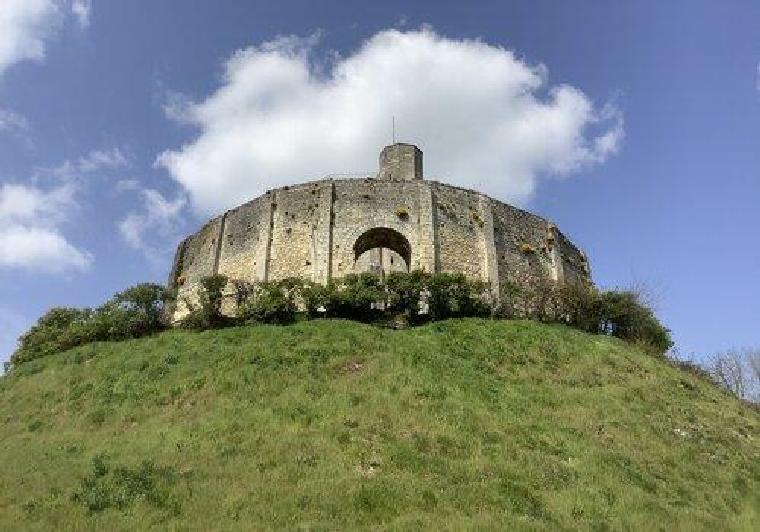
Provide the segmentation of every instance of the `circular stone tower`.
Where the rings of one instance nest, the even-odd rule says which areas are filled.
[[[180,302],[194,298],[201,277],[220,273],[236,280],[252,282],[298,277],[321,283],[363,270],[377,272],[423,270],[429,272],[458,272],[489,283],[494,297],[498,298],[500,287],[508,283],[523,283],[538,277],[557,281],[576,280],[590,281],[590,269],[586,256],[549,221],[475,191],[423,179],[423,152],[415,145],[398,143],[384,148],[380,155],[378,172],[372,177],[348,179],[326,179],[274,189],[209,221],[197,232],[180,243],[168,281],[169,287],[177,289]],[[174,319],[181,319],[188,311],[181,302],[176,309]]]

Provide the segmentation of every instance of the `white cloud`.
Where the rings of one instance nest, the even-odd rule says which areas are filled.
[[[140,189],[140,185],[138,180],[134,179],[123,179],[117,181],[114,188],[117,193],[138,190]]]
[[[91,0],[74,0],[71,6],[72,13],[75,15],[80,26],[84,29],[89,27],[92,8]]]
[[[48,190],[43,190],[34,186],[19,184],[3,184],[0,188],[0,267],[21,268],[52,273],[59,273],[70,270],[86,270],[93,261],[91,254],[75,247],[61,234],[60,226],[66,222],[71,212],[76,209],[75,189],[69,182]]]
[[[71,244],[64,235],[62,229],[80,207],[79,198],[85,189],[85,178],[97,172],[127,166],[130,162],[120,149],[94,150],[79,159],[67,161],[55,168],[41,169],[36,172],[30,183],[10,183],[0,184],[0,267],[22,268],[53,273],[58,273],[70,270],[87,270],[93,261],[92,254]]]
[[[85,270],[89,268],[93,260],[92,255],[87,252],[78,249],[68,242],[60,232],[56,229],[16,224],[0,227],[0,266],[9,267],[16,267],[51,273],[59,273],[73,269],[78,270]]]
[[[63,227],[79,208],[78,196],[84,191],[84,178],[96,172],[128,165],[128,158],[118,149],[105,150],[95,150],[77,160],[67,161],[55,168],[38,170],[30,184],[10,183],[0,184],[0,267],[19,268],[52,273],[59,273],[70,270],[87,270],[93,261],[92,254],[75,246],[67,240],[62,231]],[[54,177],[54,183],[44,186],[43,178]]]
[[[8,67],[25,60],[44,60],[46,49],[46,41],[54,35],[61,26],[66,15],[73,16],[82,29],[89,27],[91,14],[91,0],[0,0],[0,77]]]
[[[0,188],[0,224],[21,223],[35,223],[47,226],[56,226],[68,219],[68,214],[75,206],[74,198],[75,188],[70,184],[65,184],[46,191],[33,186],[18,184],[3,184]]]
[[[0,75],[11,65],[24,60],[40,60],[44,58],[45,52],[45,41],[54,30],[59,22],[60,9],[57,2],[53,0],[1,0],[0,5]]]
[[[77,181],[86,175],[105,170],[111,170],[124,167],[129,166],[129,159],[119,148],[113,148],[108,150],[93,150],[86,155],[74,160],[68,160],[53,169],[44,169],[39,172],[43,174],[48,174],[58,178],[64,181]]]
[[[130,246],[143,252],[147,258],[162,260],[165,252],[162,246],[156,244],[157,239],[163,242],[176,240],[179,225],[182,219],[182,214],[187,202],[186,198],[181,195],[172,200],[167,199],[158,191],[151,189],[143,189],[139,191],[143,202],[143,208],[141,212],[131,212],[118,223],[118,228],[123,238]],[[128,188],[133,188],[131,182]]]
[[[395,115],[399,140],[418,143],[425,153],[425,175],[480,190],[517,203],[529,199],[540,176],[571,174],[587,165],[601,163],[618,150],[623,135],[622,114],[612,106],[597,107],[579,90],[568,85],[548,86],[545,66],[531,65],[508,50],[478,41],[448,39],[425,27],[416,31],[385,30],[373,36],[352,54],[342,58],[326,53],[327,61],[315,52],[315,38],[285,37],[236,52],[226,61],[222,86],[203,101],[194,104],[175,96],[167,106],[167,116],[197,125],[200,136],[179,149],[163,152],[157,160],[188,192],[195,208],[207,214],[232,207],[270,188],[334,172],[374,171],[379,150],[390,141],[391,117]]]

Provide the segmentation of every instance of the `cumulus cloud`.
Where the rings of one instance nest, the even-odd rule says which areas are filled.
[[[153,189],[138,189],[143,204],[141,212],[134,211],[130,213],[118,223],[119,232],[128,245],[143,252],[148,259],[163,260],[166,250],[158,242],[174,241],[178,235],[178,229],[182,219],[182,214],[187,202],[186,198],[182,194],[172,200],[168,199],[158,191]],[[123,190],[135,190],[134,182],[130,182]]]
[[[84,191],[87,177],[99,172],[128,165],[128,158],[118,149],[94,150],[79,159],[67,161],[55,168],[38,170],[30,183],[7,183],[0,185],[0,267],[19,268],[52,273],[59,273],[72,270],[86,270],[93,262],[92,254],[73,245],[63,233],[63,228],[77,211],[80,204],[79,198]]]
[[[33,186],[21,184],[3,184],[0,188],[0,223],[11,223],[16,222],[29,223],[37,221],[46,225],[57,225],[67,219],[69,213],[75,206],[74,198],[75,188],[69,183],[45,191]]]
[[[9,267],[21,267],[27,269],[52,273],[59,273],[73,269],[78,270],[85,270],[89,268],[92,262],[92,255],[73,246],[66,239],[57,229],[13,224],[0,228],[0,266]]]
[[[0,75],[13,64],[26,60],[41,60],[45,58],[46,42],[61,26],[66,16],[73,16],[82,29],[90,25],[91,7],[91,0],[0,0]]]
[[[196,209],[208,214],[240,203],[270,188],[330,173],[375,170],[379,149],[390,142],[391,118],[395,116],[399,140],[417,143],[425,153],[425,176],[481,190],[520,203],[530,199],[540,176],[568,175],[588,165],[599,164],[618,151],[623,134],[622,114],[612,106],[597,106],[580,90],[568,85],[549,86],[546,67],[526,62],[510,50],[475,40],[446,39],[427,27],[416,31],[382,30],[346,57],[318,53],[315,38],[284,37],[236,52],[225,63],[221,87],[202,101],[194,102],[174,95],[167,106],[167,116],[195,125],[200,131],[196,139],[178,149],[163,152],[156,160],[186,189]]]
[[[86,270],[92,262],[91,254],[75,247],[62,235],[59,226],[67,221],[69,213],[76,207],[74,199],[75,188],[70,184],[64,184],[46,191],[34,186],[19,184],[5,184],[0,187],[0,267],[22,268],[55,273],[71,270]]]
[[[40,60],[44,58],[45,52],[45,41],[54,30],[59,22],[60,11],[58,2],[51,0],[1,0],[0,5],[0,75],[11,65],[24,60]]]

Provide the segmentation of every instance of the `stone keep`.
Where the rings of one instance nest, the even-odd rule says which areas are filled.
[[[417,147],[409,144],[396,143],[381,150],[379,171],[372,178],[326,179],[272,190],[209,221],[196,233],[186,238],[178,247],[168,282],[170,288],[177,289],[179,302],[173,318],[180,319],[188,312],[182,301],[194,297],[201,277],[217,274],[252,283],[300,276],[320,283],[352,273],[422,270],[429,272],[458,272],[489,283],[494,297],[498,297],[500,286],[508,282],[520,284],[539,277],[560,281],[590,281],[590,268],[584,253],[577,248],[549,221],[475,191],[423,179],[422,151]]]

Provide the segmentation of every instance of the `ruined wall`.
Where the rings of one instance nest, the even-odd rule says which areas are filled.
[[[381,227],[384,234],[392,230],[400,234],[409,254],[409,270],[422,269],[429,272],[461,272],[472,278],[490,282],[494,291],[507,282],[522,283],[538,276],[559,281],[590,279],[590,269],[585,257],[554,225],[540,217],[492,199],[477,192],[430,181],[375,179],[324,180],[273,190],[212,220],[179,246],[168,284],[177,287],[181,299],[194,297],[197,284],[203,276],[219,273],[235,279],[253,282],[297,276],[321,283],[366,269],[369,258],[356,262],[354,244],[369,231]],[[398,257],[403,251],[384,241],[377,246],[392,249],[385,253]],[[179,319],[188,309],[179,303],[174,319]]]
[[[559,230],[555,229],[556,239],[556,247],[561,256],[564,281],[570,282],[591,281],[591,271],[586,254],[572,244]]]
[[[272,221],[271,246],[269,260],[268,279],[281,279],[297,276],[312,279],[314,275],[315,252],[316,253],[314,238],[319,218],[320,197],[323,192],[318,183],[309,183],[291,187],[285,187],[274,192],[274,204]]]
[[[175,319],[179,319],[188,312],[187,299],[192,303],[198,300],[196,294],[199,281],[205,276],[212,274],[215,270],[218,261],[219,243],[223,220],[223,216],[213,219],[202,227],[200,231],[184,240],[180,245],[176,254],[174,265],[172,269],[172,276],[169,280],[169,287],[177,289],[177,306],[175,312]]]
[[[542,218],[522,210],[492,199],[492,206],[494,229],[494,237],[498,277],[501,283],[523,283],[537,277],[548,277],[559,281],[559,273],[554,266],[553,257],[549,244],[551,231],[551,225]]]
[[[354,244],[359,237],[368,230],[378,227],[389,228],[397,231],[407,239],[412,251],[410,269],[421,268],[420,250],[426,244],[420,240],[420,188],[425,186],[424,182],[374,180],[369,178],[360,180],[342,180],[334,182],[335,188],[333,209],[334,223],[332,230],[332,277],[340,277],[354,272]]]
[[[484,265],[486,258],[484,246],[485,233],[484,218],[481,206],[481,195],[476,192],[438,183],[431,183],[434,196],[437,222],[437,237],[438,251],[436,272],[461,272],[475,279],[487,280],[487,272]]]
[[[523,283],[537,277],[543,277],[562,282],[591,281],[590,267],[584,254],[576,247],[550,222],[531,213],[491,199],[493,211],[494,231],[494,239],[498,269],[498,277],[501,282]]]
[[[217,273],[233,278],[251,282],[261,280],[261,273],[257,259],[264,256],[263,246],[267,246],[268,228],[270,223],[271,205],[270,195],[267,194],[227,212],[224,216],[224,228]]]

